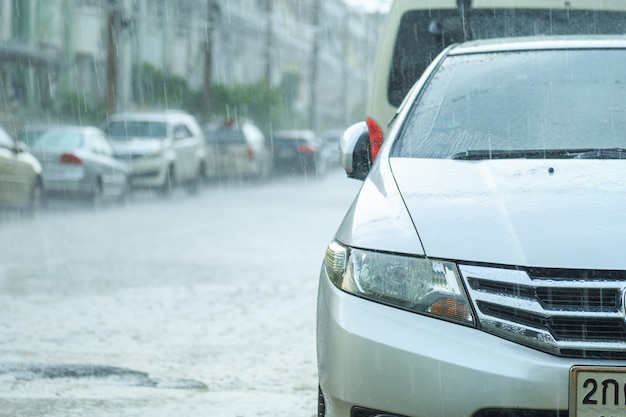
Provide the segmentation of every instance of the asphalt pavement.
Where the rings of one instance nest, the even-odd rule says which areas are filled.
[[[122,416],[235,416],[312,417],[316,415],[317,385],[315,346],[315,301],[319,270],[326,247],[361,183],[348,178],[337,168],[321,178],[282,176],[263,183],[233,181],[207,184],[197,196],[178,189],[167,201],[145,192],[137,192],[125,206],[111,205],[94,210],[58,201],[34,219],[24,219],[13,213],[3,213],[0,219],[0,416],[23,417]]]

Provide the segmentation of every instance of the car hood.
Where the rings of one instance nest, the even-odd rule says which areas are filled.
[[[113,144],[116,154],[121,155],[135,155],[157,153],[163,149],[164,140],[155,138],[156,139],[139,138],[141,139],[131,138],[130,139],[114,140]]]
[[[390,164],[398,189],[417,232],[425,255],[449,259],[510,265],[563,268],[626,269],[626,160],[498,160],[472,161],[437,160],[392,158]]]

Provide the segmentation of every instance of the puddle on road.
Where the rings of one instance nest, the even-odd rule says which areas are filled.
[[[199,381],[187,379],[179,379],[171,380],[151,378],[147,373],[119,367],[96,365],[51,365],[17,364],[0,364],[0,382],[25,382],[39,380],[80,380],[82,384],[86,381],[96,383],[106,383],[114,385],[141,387],[150,387],[160,389],[185,389],[204,390],[208,388],[205,384]]]

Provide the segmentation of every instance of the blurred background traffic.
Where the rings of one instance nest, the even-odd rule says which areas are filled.
[[[365,7],[363,3],[350,4],[332,0],[308,0],[300,2],[265,0],[0,0],[0,139],[0,204],[30,213],[42,208],[50,198],[77,199],[97,206],[106,200],[124,201],[134,189],[148,189],[165,198],[176,186],[194,192],[207,183],[229,179],[266,180],[278,172],[318,176],[338,164],[337,141],[341,131],[364,115],[369,78],[379,29],[384,17],[384,7]]]

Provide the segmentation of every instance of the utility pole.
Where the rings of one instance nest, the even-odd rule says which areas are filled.
[[[207,13],[205,33],[204,63],[203,76],[203,113],[204,117],[209,117],[211,109],[212,89],[211,90],[212,77],[213,55],[213,33],[215,20],[214,16],[217,12],[217,5],[215,4],[215,0],[207,0]]]
[[[349,25],[350,19],[348,8],[348,6],[344,4],[342,12],[343,12],[343,18],[344,24],[341,31],[341,53],[344,58],[342,61],[341,72],[341,84],[342,104],[341,124],[347,127],[349,122],[349,110],[350,102],[348,101],[349,93],[348,95],[349,88],[348,84],[349,76],[348,68],[350,64],[349,53],[349,41],[350,29]]]
[[[457,6],[459,10],[463,29],[464,40],[472,40],[471,15],[470,11],[472,0],[457,0]]]
[[[39,8],[38,4],[36,5],[31,2],[24,2],[21,12],[24,15],[22,23],[25,26],[22,28],[24,39],[29,46],[33,44],[35,38],[34,33],[34,24],[33,15],[38,14],[33,10],[33,6]],[[35,71],[33,66],[29,65],[26,70],[24,76],[24,99],[29,106],[33,106],[35,101]]]
[[[107,70],[106,75],[107,81],[106,104],[107,116],[111,115],[115,110],[117,94],[118,70],[118,64],[117,60],[118,52],[117,48],[118,36],[118,27],[120,19],[120,9],[117,0],[109,0],[109,7],[107,19],[108,26],[107,33]]]
[[[313,0],[314,3],[313,8],[313,30],[311,62],[310,93],[309,122],[309,126],[314,132],[317,128],[317,89],[318,67],[319,45],[319,38],[321,30],[320,27],[320,18],[321,0]]]
[[[131,26],[131,33],[132,39],[131,47],[132,52],[131,56],[132,68],[131,67],[132,77],[131,85],[133,101],[140,104],[144,105],[144,92],[141,79],[142,69],[141,67],[144,61],[142,48],[144,36],[145,20],[145,2],[141,1],[134,1],[133,14]]]
[[[273,27],[272,22],[273,4],[273,0],[266,0],[266,23],[265,56],[265,76],[267,81],[267,85],[271,87],[271,56],[273,36],[272,35]]]
[[[59,82],[61,91],[70,91],[72,84],[70,73],[74,63],[74,47],[73,40],[74,34],[73,30],[74,26],[74,1],[70,0],[65,0],[62,7],[64,18],[62,48],[63,46],[63,69],[61,73]]]

